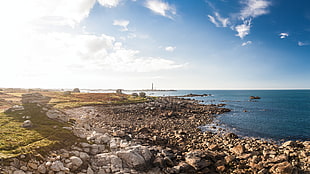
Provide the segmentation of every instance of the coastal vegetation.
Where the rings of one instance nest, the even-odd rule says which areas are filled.
[[[21,101],[22,97],[27,91],[21,90],[16,91],[2,92],[0,94],[0,125],[1,129],[0,136],[0,159],[4,159],[14,157],[23,154],[35,154],[41,152],[45,153],[53,149],[69,146],[81,140],[76,138],[71,131],[63,128],[71,125],[48,118],[43,110],[42,106],[34,104],[23,104],[24,110],[19,111],[7,112],[4,113],[4,111],[16,105],[22,105]],[[68,95],[64,95],[64,92],[40,92],[45,96],[52,97],[48,104],[58,109],[70,108],[93,105],[107,105],[144,102],[148,99],[142,97],[123,94],[109,93],[72,93]],[[28,116],[34,126],[30,128],[25,128],[21,126],[26,119]]]

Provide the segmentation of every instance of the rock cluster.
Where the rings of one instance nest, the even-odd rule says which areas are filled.
[[[72,92],[75,93],[80,93],[80,89],[78,88],[74,88]]]
[[[47,103],[52,99],[49,97],[41,95],[43,94],[37,93],[29,93],[27,94],[23,94],[22,96],[22,100],[21,100],[23,104],[32,103],[48,104]]]

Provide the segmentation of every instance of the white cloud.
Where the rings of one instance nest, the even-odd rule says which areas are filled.
[[[281,33],[279,34],[281,39],[284,39],[288,37],[290,35],[287,33]]]
[[[80,22],[87,17],[96,0],[55,0],[51,1],[33,0],[21,1],[17,7],[15,1],[4,1],[5,3],[0,6],[0,19],[3,27],[0,27],[0,47],[5,48],[0,52],[1,62],[7,66],[0,68],[0,74],[8,74],[0,80],[9,85],[21,85],[28,86],[41,85],[57,87],[67,84],[75,83],[80,80],[82,76],[86,79],[98,77],[98,73],[102,73],[101,78],[107,70],[110,72],[147,72],[180,68],[185,66],[168,59],[157,57],[143,57],[139,55],[139,51],[126,48],[115,37],[102,34],[88,34],[82,26],[79,26]],[[16,10],[19,13],[11,13]],[[110,74],[107,75],[117,77]]]
[[[305,46],[310,45],[310,43],[304,42],[299,41],[298,44],[298,46]]]
[[[251,24],[251,20],[245,20],[243,24],[239,25],[238,24],[235,28],[235,30],[239,33],[235,35],[239,37],[242,39],[250,33]]]
[[[110,8],[115,7],[119,4],[120,0],[98,0],[99,4],[105,7],[106,7]]]
[[[242,39],[246,36],[250,34],[251,25],[251,21],[255,18],[259,16],[264,15],[269,13],[268,9],[272,3],[268,0],[241,0],[240,2],[243,6],[239,13],[237,14],[238,18],[239,19],[237,20],[242,22],[242,24],[238,24],[237,22],[234,24],[230,22],[235,20],[234,19],[233,17],[229,18],[222,18],[219,13],[215,12],[214,16],[210,15],[208,15],[209,20],[217,27],[225,27],[230,26],[231,29],[238,32],[236,35]],[[214,11],[217,11],[213,4],[208,1],[206,1],[209,5]]]
[[[242,39],[250,33],[251,25],[251,21],[252,19],[262,15],[268,14],[269,13],[268,8],[271,4],[272,3],[267,0],[248,0],[240,2],[246,6],[240,11],[239,17],[243,22],[243,24],[237,25],[234,29],[239,33],[235,35],[238,36]]]
[[[113,26],[114,25],[122,27],[121,31],[128,31],[127,25],[128,26],[130,22],[131,21],[125,20],[114,20],[113,22]]]
[[[267,8],[271,5],[271,4],[272,3],[267,0],[248,0],[244,2],[241,3],[245,4],[245,7],[241,10],[240,15],[242,16],[239,16],[243,19],[251,17],[253,18],[266,14],[270,13],[269,12]]]
[[[1,8],[0,6],[1,15],[0,20],[9,23],[18,23],[19,25],[23,25],[31,23],[32,25],[36,24],[40,24],[41,28],[47,25],[56,25],[69,26],[73,27],[84,19],[89,15],[90,10],[93,6],[97,0],[54,0],[50,1],[32,0],[28,0],[26,1],[19,1],[17,6],[15,1],[5,1],[1,2]],[[13,9],[19,13],[13,13],[9,11]],[[8,13],[10,15],[8,18]],[[1,18],[5,18],[4,20]]]
[[[167,3],[166,3],[161,0],[147,0],[146,4],[145,2],[145,7],[149,8],[151,10],[155,13],[171,19],[173,19],[173,16],[176,15],[176,11],[175,7],[172,6]]]
[[[244,42],[243,41],[242,46],[246,46],[252,44],[252,41],[246,41],[248,42]]]
[[[164,48],[166,49],[164,50],[171,52],[172,52],[177,48],[172,46],[168,46]]]
[[[209,19],[212,23],[216,25],[216,27],[227,27],[227,26],[230,22],[229,23],[229,18],[222,18],[219,13],[216,12],[214,13],[215,17],[210,15],[208,15]]]

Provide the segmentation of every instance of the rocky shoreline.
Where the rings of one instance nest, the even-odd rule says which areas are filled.
[[[72,130],[76,136],[85,139],[85,142],[78,142],[71,147],[52,151],[49,156],[29,157],[25,155],[10,160],[9,165],[1,166],[1,172],[17,174],[30,173],[81,173],[88,174],[97,173],[102,174],[111,173],[236,173],[310,173],[310,142],[289,141],[279,145],[259,139],[249,138],[240,138],[231,132],[224,135],[210,132],[203,132],[197,127],[211,123],[214,117],[230,110],[214,105],[202,105],[195,101],[171,97],[163,97],[154,99],[148,102],[136,104],[118,105],[87,106],[59,111],[51,108],[45,109],[47,113],[63,113],[53,117],[54,119],[67,120],[72,123],[72,127],[65,128]]]

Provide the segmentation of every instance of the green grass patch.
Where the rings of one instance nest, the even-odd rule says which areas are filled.
[[[21,154],[36,153],[40,152],[45,153],[51,150],[70,146],[79,140],[74,136],[72,132],[63,128],[69,124],[59,122],[48,118],[42,110],[41,108],[34,104],[30,104],[25,106],[25,110],[13,112],[8,114],[0,113],[0,159],[5,159],[18,156]],[[26,120],[22,116],[31,116],[30,120],[32,121],[33,127],[29,128],[25,128],[21,127],[22,123]]]

